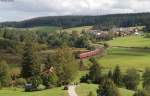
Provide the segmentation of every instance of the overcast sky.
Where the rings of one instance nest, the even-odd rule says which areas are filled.
[[[0,22],[7,21],[18,21],[35,17],[43,16],[47,16],[56,15],[54,16],[63,15],[97,15],[108,14],[125,13],[129,13],[146,12],[150,12],[150,0],[0,0]]]

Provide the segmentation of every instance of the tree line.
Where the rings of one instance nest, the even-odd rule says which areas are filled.
[[[74,27],[79,26],[95,25],[108,26],[126,27],[137,26],[145,26],[145,24],[147,24],[149,25],[150,13],[130,13],[126,14],[117,14],[109,15],[91,16],[52,16],[44,17],[34,18],[29,20],[25,20],[20,22],[5,22],[0,24],[2,28],[4,26],[12,27],[25,28],[29,27],[42,26],[56,26],[66,28]]]

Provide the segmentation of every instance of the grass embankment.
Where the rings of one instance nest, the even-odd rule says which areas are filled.
[[[10,89],[12,88],[6,88],[1,90],[0,91],[0,96],[68,96],[67,91],[64,91],[63,88],[57,88],[46,90],[41,91],[29,92],[24,92],[24,90],[23,89],[15,88]]]
[[[86,84],[82,83],[81,85],[77,87],[76,91],[77,91],[78,96],[87,96],[91,90],[92,93],[93,91],[94,96],[96,96],[96,90],[98,89],[98,85],[92,84]],[[123,88],[119,88],[119,89],[121,96],[132,96],[134,92],[135,91],[131,91]]]
[[[95,95],[93,96],[97,96],[96,93],[97,88],[98,90],[98,85],[92,84],[88,84],[82,83],[81,85],[77,87],[76,91],[78,95],[79,96],[88,96],[88,94],[90,91]],[[131,91],[123,88],[119,88],[119,89],[121,96],[132,96],[134,92],[135,91]]]

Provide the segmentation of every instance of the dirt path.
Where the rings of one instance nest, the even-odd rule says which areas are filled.
[[[68,88],[68,92],[69,96],[78,96],[75,90],[76,88],[76,86],[74,85],[70,85]]]

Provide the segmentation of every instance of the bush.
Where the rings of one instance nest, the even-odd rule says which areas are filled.
[[[42,80],[40,76],[36,76],[32,77],[29,83],[33,84],[32,85],[33,92],[35,89],[36,91],[38,87],[41,83],[42,85]]]
[[[27,82],[25,79],[21,78],[20,78],[16,80],[16,85],[19,86],[24,86]]]
[[[44,90],[46,87],[44,85],[40,84],[37,88],[38,91]]]

